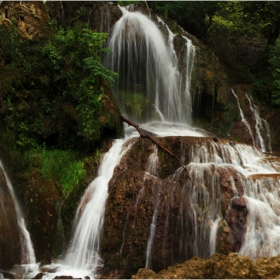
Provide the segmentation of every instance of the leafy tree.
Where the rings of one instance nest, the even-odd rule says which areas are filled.
[[[280,10],[280,3],[276,1],[226,1],[224,2],[217,2],[220,7],[213,17],[213,20],[209,30],[211,32],[218,32],[222,30],[227,32],[231,35],[231,39],[236,40],[242,36],[253,36],[260,34],[267,39],[267,44],[271,45],[275,44],[277,37],[279,36],[280,22],[279,14]]]
[[[227,35],[229,39],[233,41],[237,40],[240,36],[251,34],[249,35],[254,35],[254,33],[258,31],[249,24],[245,24],[248,19],[249,15],[244,12],[244,4],[239,1],[230,1],[226,2],[219,2],[220,10],[216,12],[212,19],[212,23],[210,27],[208,32],[213,36],[217,33]]]
[[[276,45],[273,47],[271,47],[271,56],[270,61],[269,61],[272,67],[273,75],[273,93],[272,97],[273,99],[273,103],[277,105],[280,105],[280,38],[276,41]]]
[[[219,2],[213,1],[206,2],[202,1],[150,1],[149,6],[157,13],[158,13],[165,19],[169,17],[176,21],[181,26],[189,32],[199,38],[203,41],[207,41],[207,31],[209,27],[212,23],[212,19],[215,13],[220,9]]]
[[[275,45],[276,41],[279,36],[280,26],[280,19],[279,15],[280,11],[280,2],[276,1],[247,1],[243,2],[244,8],[244,12],[248,15],[247,19],[247,25],[251,26],[260,32],[267,40],[267,45]]]
[[[36,41],[27,40],[20,43],[16,27],[12,33],[0,29],[0,49],[4,50],[3,62],[0,66],[3,79],[0,85],[1,94],[0,103],[3,124],[14,137],[17,145],[28,148],[33,147],[44,142],[62,148],[72,148],[85,142],[93,146],[100,138],[104,125],[97,120],[102,111],[105,98],[105,88],[118,76],[114,72],[107,70],[101,63],[101,54],[108,51],[103,45],[108,34],[98,33],[85,28],[76,27],[67,29],[60,28],[54,32],[47,38]]]

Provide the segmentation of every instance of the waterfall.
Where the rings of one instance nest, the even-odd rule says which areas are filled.
[[[154,152],[149,156],[147,166],[147,172],[148,172],[152,175],[156,176],[158,171],[159,160],[158,153],[158,149],[156,145],[153,146]]]
[[[253,142],[253,145],[255,145],[255,141],[252,130],[249,124],[245,118],[244,115],[243,110],[241,108],[240,103],[238,97],[235,93],[233,89],[231,89],[231,90],[237,101],[239,110],[240,112],[241,119],[242,121],[245,125],[246,126],[251,137]]]
[[[160,203],[161,189],[161,184],[159,184],[153,187],[157,190],[155,190],[155,196],[156,196],[155,200],[154,211],[151,224],[150,227],[150,231],[147,245],[146,256],[146,262],[145,267],[152,269],[151,260],[152,249],[154,237],[155,237],[155,233],[159,207]]]
[[[26,226],[22,211],[19,204],[18,200],[14,192],[14,190],[10,180],[6,173],[3,165],[1,159],[0,161],[0,167],[2,170],[5,176],[6,182],[12,198],[14,202],[17,219],[17,221],[20,231],[21,253],[22,264],[35,264],[36,262],[35,254],[30,236],[30,235],[26,227]]]
[[[260,116],[259,109],[257,105],[255,104],[254,103],[251,97],[249,97],[246,93],[246,96],[249,102],[251,112],[253,113],[256,122],[255,127],[255,128],[257,136],[256,143],[259,145],[263,152],[271,152],[271,148],[270,133],[269,126],[267,122],[263,119]],[[265,135],[265,136],[268,140],[268,142],[267,147],[266,147],[264,139],[262,135],[262,131],[266,130]]]
[[[79,270],[95,271],[97,267],[101,265],[101,259],[99,255],[100,243],[100,235],[102,230],[104,217],[105,205],[108,193],[108,184],[113,174],[114,169],[129,146],[123,149],[124,144],[128,139],[119,139],[114,142],[112,147],[105,155],[99,168],[98,175],[90,184],[83,195],[76,213],[75,224],[75,231],[71,243],[69,251],[67,253],[65,260],[65,265],[69,265],[71,268],[75,268]]]
[[[217,219],[213,221],[211,219],[210,239],[209,237],[210,256],[212,256],[216,251],[216,238],[218,227],[219,222],[223,219],[220,217],[218,218]]]
[[[191,122],[192,102],[190,90],[191,86],[191,80],[194,63],[195,53],[196,50],[194,44],[193,46],[192,41],[185,36],[183,36],[186,42],[185,44],[186,48],[186,56],[185,54],[186,62],[186,71],[185,80],[186,78],[185,85],[185,93],[186,99],[185,103],[189,105],[186,106],[188,106],[187,110],[189,113],[188,118],[188,122],[191,123]]]
[[[173,35],[169,32],[169,43],[166,43],[164,37],[154,22],[144,15],[138,12],[132,12],[128,11],[124,8],[120,7],[123,15],[115,25],[109,38],[107,46],[113,53],[106,55],[104,64],[107,68],[115,71],[119,74],[119,78],[114,87],[114,95],[123,113],[133,121],[140,123],[163,119],[166,121],[178,123],[188,123],[191,109],[186,108],[186,92],[182,92],[180,85],[181,83],[181,76],[178,69],[176,56],[171,42]]]
[[[154,211],[151,224],[150,227],[150,232],[147,245],[146,256],[146,267],[151,269],[151,257],[153,241],[155,235],[155,231],[158,213],[158,208],[160,203],[161,189],[161,184],[157,184],[154,186],[155,190],[155,194],[156,198],[155,200]],[[149,156],[148,161],[147,168],[147,172],[151,174],[152,175],[156,176],[158,172],[159,159],[158,156],[158,150],[156,146],[153,146],[154,152]]]

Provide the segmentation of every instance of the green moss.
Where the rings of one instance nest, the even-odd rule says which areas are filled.
[[[120,108],[122,109],[125,109],[126,111],[130,111],[134,113],[137,117],[141,117],[143,112],[146,110],[149,103],[148,99],[142,94],[138,93],[126,92],[122,92],[118,95],[121,96],[120,105],[121,103],[124,108]]]
[[[31,169],[37,169],[41,181],[51,180],[49,181],[57,182],[61,189],[60,190],[64,197],[67,197],[72,190],[79,182],[85,174],[84,166],[82,161],[76,159],[73,152],[60,150],[47,150],[44,148],[39,148],[25,152],[23,160],[25,162],[29,165],[28,170],[31,171]],[[48,190],[42,190],[44,192]]]

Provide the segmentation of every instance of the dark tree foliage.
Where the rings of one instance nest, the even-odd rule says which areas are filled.
[[[197,37],[203,41],[206,41],[207,37],[207,33],[208,29],[212,22],[212,19],[215,13],[220,10],[219,2],[213,1],[207,1],[209,2],[201,1],[152,1],[148,4],[154,11],[154,12],[159,14],[165,19],[169,17],[176,21],[181,26],[189,32]]]
[[[0,67],[1,79],[0,90],[1,94],[0,101],[0,110],[2,125],[10,136],[14,135],[14,141],[16,145],[25,148],[35,147],[45,142],[59,148],[74,148],[78,146],[82,146],[86,143],[91,146],[100,139],[102,131],[102,125],[97,119],[103,109],[103,102],[105,96],[104,82],[111,83],[117,75],[113,72],[106,69],[101,63],[100,54],[109,50],[102,47],[108,34],[97,33],[88,29],[79,27],[64,29],[55,27],[50,23],[51,33],[43,39],[20,41],[16,25],[11,33],[4,28],[0,30],[0,47],[3,51],[2,60]]]
[[[263,34],[263,36],[267,38],[267,45],[275,45],[276,41],[279,36],[280,26],[280,1],[247,1],[243,3],[244,9],[244,13],[248,15],[247,20],[248,18],[247,24],[253,26]]]

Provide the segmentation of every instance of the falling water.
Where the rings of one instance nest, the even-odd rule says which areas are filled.
[[[208,146],[202,145],[193,148],[192,157],[192,163],[189,164],[189,171],[192,178],[194,178],[195,182],[188,182],[194,186],[201,186],[200,190],[195,187],[196,191],[193,192],[193,196],[197,196],[200,191],[206,203],[208,199],[209,187],[215,193],[209,196],[218,200],[215,202],[207,203],[213,227],[212,230],[216,230],[216,222],[219,217],[220,210],[218,201],[220,196],[219,191],[216,187],[221,178],[216,178],[222,169],[235,170],[235,178],[238,177],[244,182],[244,196],[246,200],[248,213],[247,224],[247,229],[243,245],[239,253],[254,258],[268,256],[277,256],[280,252],[280,199],[278,190],[280,186],[280,166],[274,157],[266,157],[256,148],[240,144],[232,146],[221,143],[212,143]],[[206,171],[214,177],[205,177]],[[210,253],[214,252],[213,246],[210,244]],[[207,190],[202,184],[207,181]],[[198,207],[193,213],[197,216]],[[213,238],[210,232],[210,240]],[[237,190],[232,190],[235,194]],[[192,204],[197,206],[197,203]]]
[[[5,176],[6,182],[15,205],[15,209],[17,218],[17,222],[20,230],[21,251],[22,259],[22,264],[31,264],[31,265],[36,263],[36,260],[34,251],[32,243],[29,232],[26,228],[25,221],[18,201],[13,189],[13,187],[6,173],[1,160],[0,161],[0,167],[2,170]]]
[[[158,171],[159,164],[158,149],[156,145],[154,145],[153,148],[154,151],[151,154],[148,159],[147,166],[147,172],[148,172],[152,175],[156,176]]]
[[[248,130],[253,142],[253,145],[255,145],[255,141],[252,130],[249,124],[245,118],[244,115],[243,110],[241,108],[238,97],[235,93],[233,89],[231,89],[231,90],[233,94],[237,100],[238,106],[239,109],[242,122],[244,123]]]
[[[211,224],[210,235],[209,242],[210,252],[210,256],[212,256],[216,251],[216,238],[218,227],[219,222],[223,219],[220,217],[215,220],[211,220]]]
[[[156,184],[156,185],[152,187],[155,188],[155,196],[156,196],[155,200],[154,211],[151,224],[150,227],[150,232],[147,245],[146,256],[146,267],[152,269],[151,264],[151,259],[152,247],[155,234],[155,231],[158,213],[158,208],[160,203],[161,189],[161,184]],[[158,172],[159,160],[157,147],[155,145],[153,146],[154,152],[148,157],[147,172],[148,172],[152,175],[156,176]]]
[[[102,260],[99,254],[100,244],[100,236],[103,226],[103,222],[105,209],[105,205],[108,193],[108,184],[113,174],[114,168],[119,162],[124,153],[129,149],[129,145],[125,147],[125,143],[129,139],[121,139],[115,140],[110,150],[105,154],[98,171],[98,175],[90,184],[82,197],[76,213],[75,224],[76,224],[74,234],[71,243],[70,248],[67,253],[64,263],[65,265],[77,270],[82,271],[92,272],[96,273],[98,267],[102,266]]]
[[[107,68],[118,72],[119,78],[114,88],[114,95],[123,113],[133,121],[142,123],[154,120],[162,120],[162,115],[166,121],[184,123],[188,122],[188,110],[185,109],[186,103],[181,100],[185,98],[180,87],[180,81],[181,77],[177,65],[176,57],[170,43],[166,44],[164,37],[154,22],[144,15],[138,12],[130,12],[120,6],[123,15],[115,25],[110,36],[108,43],[108,47],[113,53],[107,55],[104,63]]]
[[[257,105],[253,103],[253,101],[246,93],[246,96],[249,102],[251,111],[253,114],[255,118],[256,124],[255,123],[255,128],[257,136],[256,142],[261,148],[263,152],[271,152],[271,148],[270,133],[269,126],[267,122],[263,119],[260,116],[259,109]],[[266,134],[265,135],[268,140],[268,144],[266,148],[266,146],[261,132],[264,130],[266,130]],[[264,123],[264,127],[263,125]]]
[[[154,211],[151,224],[150,227],[150,231],[147,245],[146,256],[146,262],[145,267],[152,269],[151,260],[152,249],[154,237],[155,237],[155,233],[157,220],[159,210],[161,191],[161,184],[158,184],[153,187],[157,190],[155,190],[155,200]]]
[[[186,71],[185,80],[186,78],[185,85],[185,95],[186,97],[185,104],[189,104],[186,106],[190,106],[189,107],[185,109],[189,112],[188,119],[188,123],[191,123],[191,116],[192,108],[191,106],[192,102],[190,90],[191,86],[191,80],[194,63],[195,55],[195,51],[196,51],[195,47],[192,43],[192,41],[185,36],[182,37],[186,40],[185,47],[186,45],[186,53],[185,57],[186,61]]]

